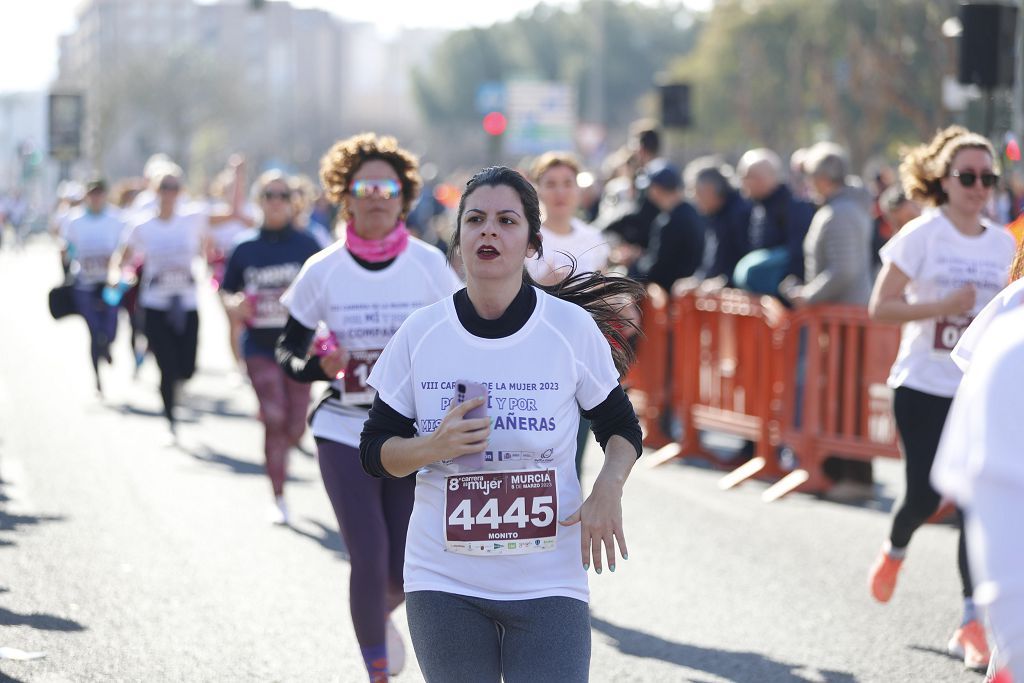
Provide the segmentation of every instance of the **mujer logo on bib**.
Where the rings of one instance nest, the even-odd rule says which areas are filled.
[[[446,549],[450,552],[481,555],[519,554],[554,550],[556,540],[557,494],[555,469],[502,472],[491,472],[449,476],[446,481],[445,512],[445,533]]]

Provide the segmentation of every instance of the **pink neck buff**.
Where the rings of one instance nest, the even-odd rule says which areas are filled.
[[[383,238],[378,240],[367,239],[358,235],[351,220],[346,224],[346,247],[353,254],[363,260],[372,263],[378,263],[391,260],[399,256],[406,248],[410,237],[404,221],[399,221],[395,228]]]

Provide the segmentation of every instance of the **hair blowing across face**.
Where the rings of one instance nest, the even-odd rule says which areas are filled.
[[[610,344],[613,360],[620,375],[624,375],[635,358],[635,354],[624,333],[629,329],[640,331],[625,313],[645,296],[644,286],[629,278],[590,272],[576,272],[576,259],[567,253],[572,263],[569,275],[558,284],[547,286],[536,283],[523,266],[523,280],[527,285],[536,287],[551,295],[582,307],[591,315]],[[539,200],[535,188],[524,176],[509,167],[496,166],[482,169],[468,181],[459,203],[455,228],[450,245],[449,258],[458,251],[461,234],[461,224],[468,196],[481,187],[507,186],[515,191],[521,200],[529,232],[528,243],[540,255],[542,251],[540,231],[541,225]]]
[[[342,215],[346,220],[349,216],[343,200],[348,192],[354,175],[365,162],[376,159],[382,160],[392,166],[399,178],[402,188],[402,217],[407,216],[412,203],[418,195],[422,182],[418,172],[418,162],[415,156],[400,147],[396,139],[390,136],[379,137],[373,133],[364,133],[336,142],[321,159],[320,178],[327,198],[336,206],[340,206]]]
[[[948,201],[948,196],[941,186],[941,180],[949,175],[952,162],[958,152],[964,149],[978,149],[988,152],[994,162],[996,157],[992,146],[988,139],[961,126],[954,125],[938,131],[931,141],[905,151],[900,166],[900,173],[906,196],[912,199],[938,207]]]

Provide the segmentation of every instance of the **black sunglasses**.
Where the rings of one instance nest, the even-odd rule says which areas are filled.
[[[984,188],[991,188],[995,186],[999,179],[1000,175],[990,172],[984,172],[980,174],[968,171],[961,172],[957,170],[953,170],[950,174],[951,177],[957,178],[963,187],[968,188],[973,187],[980,176],[981,183]]]
[[[269,191],[264,191],[262,195],[265,200],[271,200],[275,199],[288,200],[291,198],[291,191],[277,191],[267,190]]]
[[[173,183],[161,183],[158,187],[158,191],[175,191],[175,192],[180,190],[180,185]]]

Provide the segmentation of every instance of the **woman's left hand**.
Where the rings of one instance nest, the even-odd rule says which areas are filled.
[[[628,552],[623,531],[621,498],[623,489],[612,482],[603,482],[599,479],[595,484],[593,490],[580,509],[564,520],[560,521],[560,525],[567,526],[581,523],[581,553],[584,570],[589,569],[592,557],[595,570],[599,575],[603,569],[602,554],[602,544],[608,568],[614,572],[616,563],[616,543],[623,559],[628,559]]]

